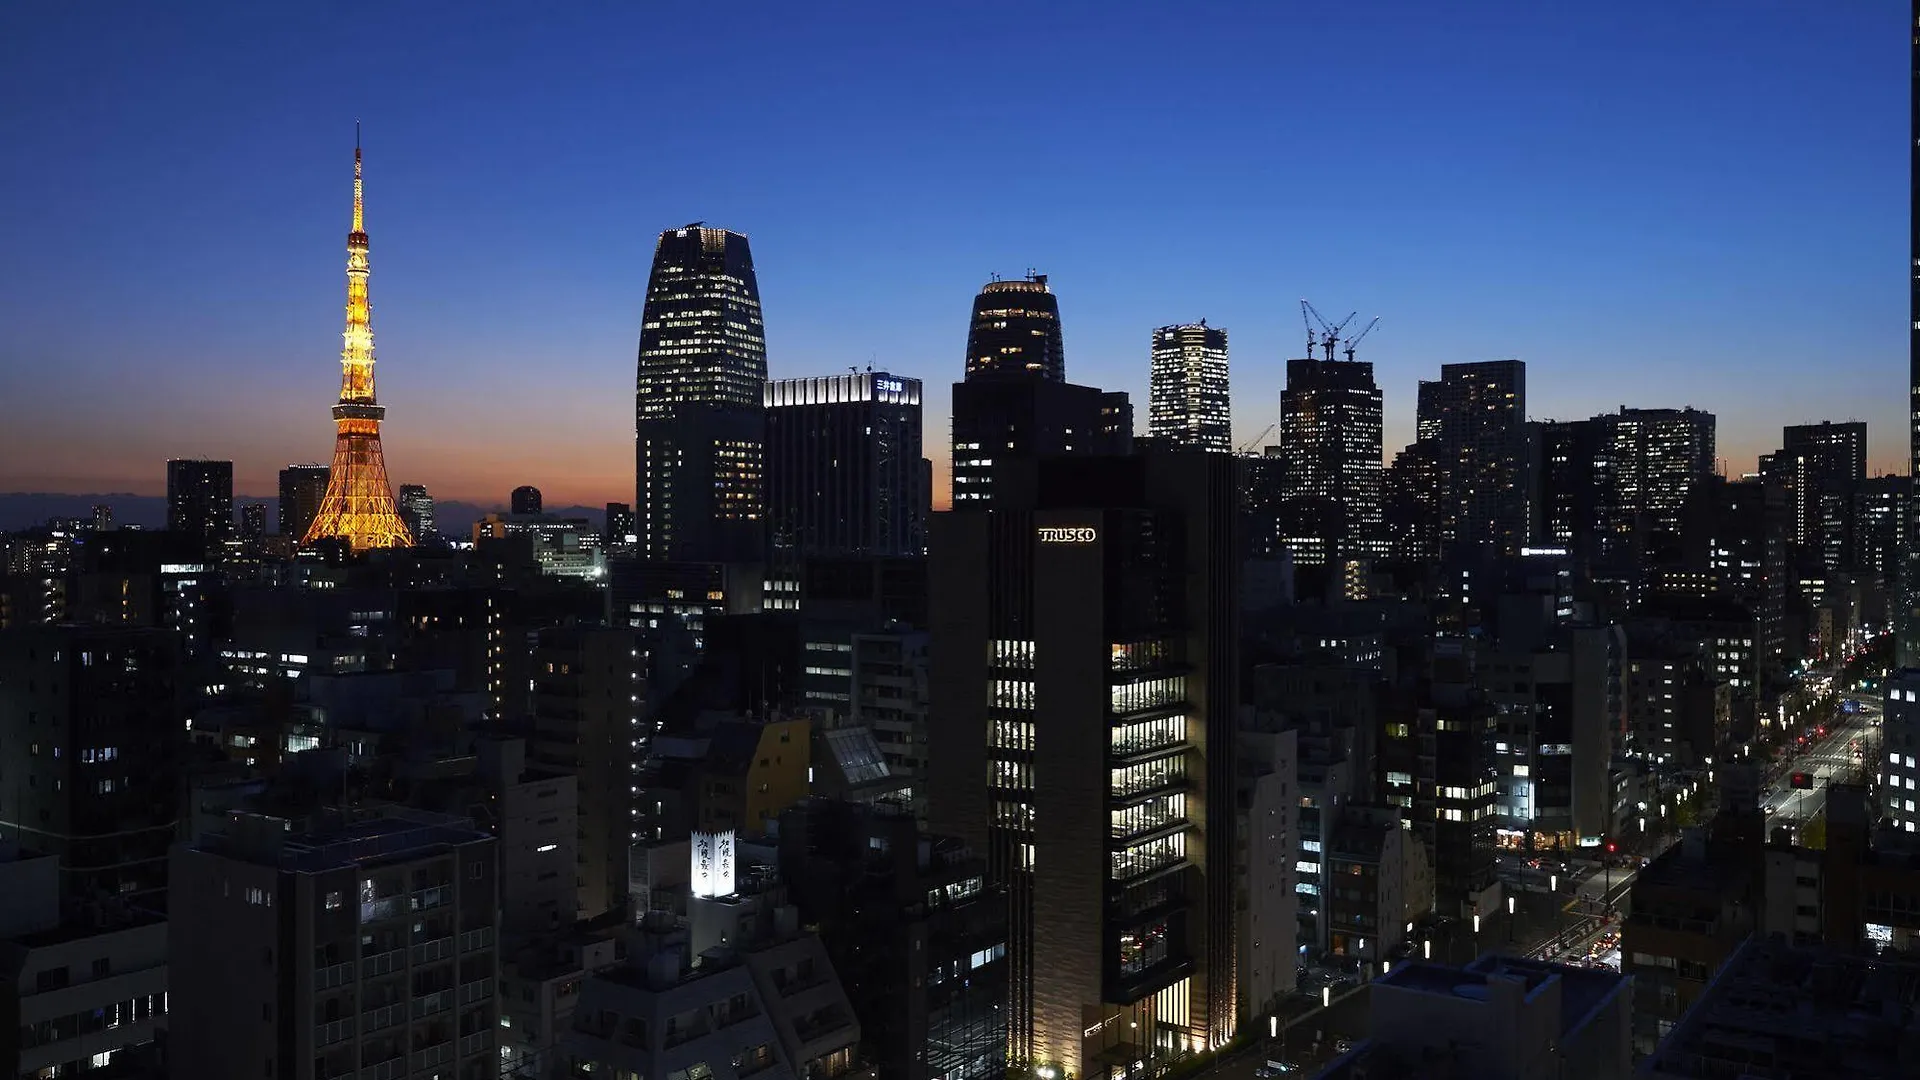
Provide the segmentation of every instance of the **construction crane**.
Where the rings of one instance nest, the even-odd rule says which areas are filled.
[[[1278,426],[1278,420],[1266,426],[1258,435],[1240,445],[1236,450],[1236,454],[1249,454]]]
[[[1353,362],[1355,358],[1355,352],[1358,345],[1380,322],[1380,317],[1376,316],[1359,334],[1349,339],[1344,350],[1345,357],[1348,362]]]
[[[1326,360],[1331,361],[1335,359],[1335,350],[1347,325],[1357,316],[1357,311],[1351,313],[1338,324],[1332,324],[1315,309],[1304,297],[1301,301],[1304,321],[1307,325],[1308,339],[1308,359],[1313,358],[1316,346],[1324,350]],[[1312,322],[1318,322],[1321,332],[1316,334]]]

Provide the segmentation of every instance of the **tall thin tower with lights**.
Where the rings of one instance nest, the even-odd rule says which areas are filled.
[[[352,227],[348,239],[346,322],[342,355],[343,378],[340,398],[332,410],[338,432],[327,490],[314,521],[303,538],[304,545],[327,539],[346,539],[353,550],[411,546],[413,539],[396,506],[386,472],[379,430],[385,408],[377,402],[373,370],[374,354],[368,295],[368,238],[363,226],[362,156],[356,124]]]

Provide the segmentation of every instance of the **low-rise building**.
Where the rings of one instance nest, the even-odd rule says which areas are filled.
[[[1728,829],[1715,836],[1702,829],[1688,830],[1683,839],[1640,870],[1632,887],[1621,939],[1622,971],[1638,980],[1634,1000],[1634,1037],[1636,1053],[1649,1053],[1698,999],[1717,970],[1761,923],[1764,906],[1764,873],[1756,822],[1751,840]],[[1716,821],[1716,826],[1730,826],[1733,822]]]
[[[1913,1075],[1920,1042],[1920,962],[1908,957],[1868,957],[1820,947],[1796,947],[1774,937],[1754,935],[1733,955],[1639,1071],[1643,1080],[1716,1080],[1723,1077],[1819,1077],[1825,1080],[1905,1077]]]
[[[796,910],[787,904],[776,874],[766,867],[736,869],[733,833],[696,835],[692,846],[693,884],[686,921],[660,911],[647,913],[630,945],[627,962],[585,979],[566,1046],[573,1075],[614,1078],[698,1076],[721,1080],[752,1076],[762,1080],[815,1080],[856,1075],[861,1028],[820,937],[800,929]]]
[[[1327,845],[1322,948],[1328,953],[1375,963],[1398,956],[1409,926],[1432,912],[1433,876],[1422,845],[1405,825],[1399,808],[1351,805],[1342,808]]]
[[[1487,955],[1461,969],[1416,961],[1397,966],[1371,984],[1370,1037],[1320,1073],[1321,1080],[1492,1080],[1624,1080],[1632,1074],[1630,1022],[1634,992],[1631,979],[1610,971]]]
[[[114,902],[96,903],[62,917],[56,856],[0,850],[0,1077],[36,1078],[75,1075],[110,1076],[133,1075],[132,1065],[150,1059],[157,1032],[165,1028],[168,996],[168,927],[163,915]]]

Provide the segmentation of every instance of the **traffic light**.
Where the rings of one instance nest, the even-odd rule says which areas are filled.
[[[1809,772],[1800,771],[1792,773],[1790,779],[1790,784],[1793,789],[1810,790],[1813,786],[1813,778]]]
[[[1617,845],[1611,841],[1607,841],[1606,848],[1609,854],[1617,852]]]

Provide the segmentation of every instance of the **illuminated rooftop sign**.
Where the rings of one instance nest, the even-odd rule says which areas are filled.
[[[1081,544],[1094,542],[1097,538],[1097,530],[1089,525],[1080,527],[1042,527],[1037,529],[1037,539],[1042,543]]]
[[[722,832],[693,832],[691,839],[692,896],[704,898],[731,896],[735,890],[735,832],[729,830]]]

